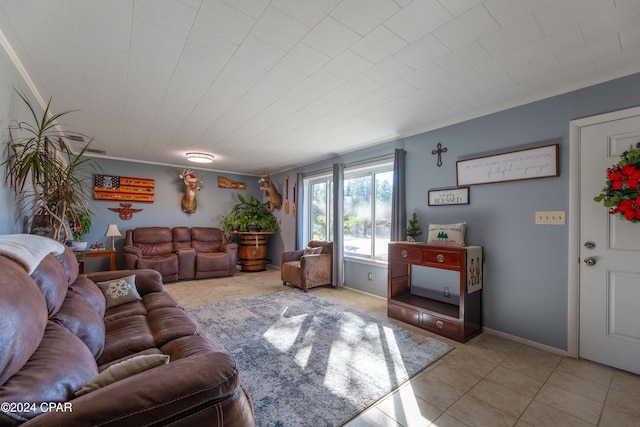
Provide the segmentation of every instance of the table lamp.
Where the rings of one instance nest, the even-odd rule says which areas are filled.
[[[105,236],[110,237],[112,238],[112,242],[111,249],[113,252],[115,249],[115,239],[116,235],[117,237],[121,236],[121,234],[116,224],[109,224],[107,230],[105,234]]]

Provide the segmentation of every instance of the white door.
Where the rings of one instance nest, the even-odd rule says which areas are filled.
[[[580,205],[580,231],[579,348],[580,357],[628,371],[640,374],[640,223],[631,223],[616,215],[610,215],[602,203],[596,203],[593,199],[603,188],[606,178],[606,170],[620,160],[620,155],[640,141],[640,115],[582,127],[580,135]]]

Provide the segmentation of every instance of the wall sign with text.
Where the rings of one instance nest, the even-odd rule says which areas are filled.
[[[456,162],[457,185],[462,186],[542,178],[559,176],[558,163],[558,143],[534,148],[520,150],[499,154],[480,157]]]
[[[428,205],[431,206],[459,205],[464,204],[469,204],[469,187],[459,187],[455,188],[450,188],[434,190],[428,190]]]

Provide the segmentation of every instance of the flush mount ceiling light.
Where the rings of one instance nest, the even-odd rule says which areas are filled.
[[[210,154],[198,152],[187,152],[186,155],[187,160],[192,162],[199,163],[212,163],[214,159],[214,156]]]

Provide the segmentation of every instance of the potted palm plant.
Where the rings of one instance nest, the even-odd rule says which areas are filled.
[[[51,112],[51,98],[40,117],[26,95],[16,90],[31,114],[33,122],[20,121],[10,127],[10,136],[3,165],[6,169],[5,182],[16,194],[19,218],[26,218],[31,225],[31,232],[45,235],[64,242],[72,238],[73,233],[70,227],[82,224],[86,233],[90,227],[92,214],[88,204],[89,192],[85,184],[90,178],[90,172],[95,165],[83,156],[91,140],[76,155],[62,139],[71,135],[82,136],[76,133],[63,132],[58,121],[72,111],[67,111],[55,114]]]

